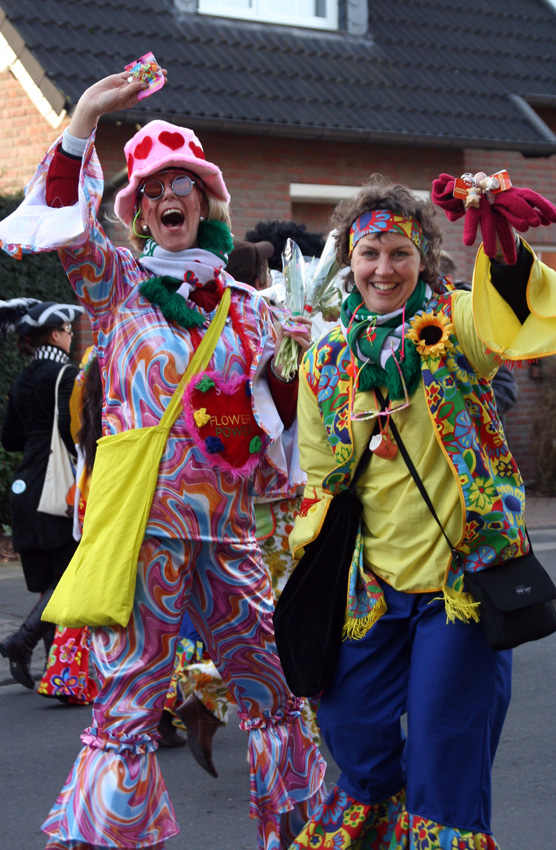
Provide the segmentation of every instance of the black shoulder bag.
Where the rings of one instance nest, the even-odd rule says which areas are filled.
[[[355,486],[373,454],[368,445],[358,464],[349,486],[332,498],[320,532],[313,542],[306,545],[304,553],[286,584],[275,607],[274,622],[276,646],[288,686],[294,695],[310,697],[317,695],[324,689],[335,667],[340,647],[347,605],[348,580],[362,508]],[[373,433],[378,432],[379,422],[378,417]]]
[[[539,639],[556,632],[556,587],[549,575],[533,553],[529,536],[530,550],[528,554],[476,572],[465,572],[464,587],[480,605],[480,619],[491,647],[496,650],[511,649],[523,643]],[[457,563],[463,566],[463,557],[455,549],[444,530],[421,479],[408,453],[395,424],[391,417],[390,427],[399,449],[418,488],[433,517],[439,526]],[[377,389],[377,397],[382,404],[381,394]]]

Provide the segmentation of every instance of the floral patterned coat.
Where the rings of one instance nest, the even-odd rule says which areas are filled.
[[[534,310],[522,325],[516,328],[513,313],[510,322],[477,321],[477,302],[484,306],[490,297],[489,263],[481,252],[477,262],[473,297],[468,293],[443,291],[435,294],[413,320],[412,341],[406,337],[405,344],[416,344],[421,357],[422,382],[415,394],[424,394],[428,418],[441,455],[437,466],[447,466],[454,495],[452,505],[460,504],[461,534],[451,539],[463,560],[457,564],[445,546],[447,567],[443,587],[448,613],[467,620],[469,611],[463,599],[463,572],[481,570],[529,551],[524,522],[524,486],[517,466],[506,441],[494,401],[490,380],[500,359],[526,359],[529,355],[516,337],[535,337],[536,356],[554,353],[556,346],[556,303],[550,302],[549,293],[556,292],[556,274],[535,260],[526,286],[554,310],[542,323]],[[340,327],[329,332],[306,354],[301,372],[300,405],[301,462],[308,476],[304,503],[289,541],[294,554],[300,558],[304,546],[317,536],[334,492],[346,486],[364,447],[350,419],[350,399],[353,383],[350,352]],[[466,298],[472,336],[491,366],[491,374],[480,374],[472,367],[452,324],[455,299]],[[419,339],[419,329],[431,322],[447,328],[446,346],[426,346]],[[424,511],[426,531],[437,536],[441,534],[410,477],[409,471],[405,469],[415,507]],[[363,527],[366,574],[372,568],[373,536]],[[303,429],[307,427],[310,419],[311,440],[303,441]],[[373,461],[365,481],[373,482]],[[403,542],[404,536],[398,522],[393,521]],[[534,331],[524,327],[529,323],[537,325]],[[411,415],[411,406],[404,414]]]

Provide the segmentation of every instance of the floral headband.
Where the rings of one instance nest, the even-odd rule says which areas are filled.
[[[354,247],[361,238],[371,233],[392,232],[407,236],[417,247],[423,256],[428,253],[428,239],[424,236],[420,223],[415,219],[402,216],[385,209],[366,211],[351,224],[349,239],[349,255],[351,256]]]

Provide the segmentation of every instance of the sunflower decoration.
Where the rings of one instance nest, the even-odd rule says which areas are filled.
[[[406,336],[414,342],[420,355],[424,357],[438,358],[454,347],[449,338],[453,330],[453,325],[444,314],[424,313],[414,317],[410,323],[411,329]]]

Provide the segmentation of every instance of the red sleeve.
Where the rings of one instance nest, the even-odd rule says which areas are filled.
[[[290,428],[295,419],[297,408],[297,400],[298,396],[299,380],[297,375],[295,380],[288,383],[278,380],[271,372],[269,366],[267,366],[267,378],[270,391],[275,404],[285,429]]]
[[[66,155],[59,145],[50,164],[46,179],[46,204],[51,207],[61,207],[70,206],[78,201],[78,187],[81,164],[81,158]]]

